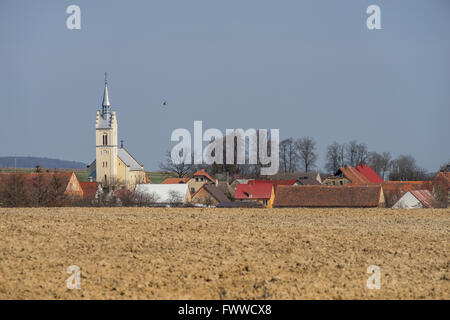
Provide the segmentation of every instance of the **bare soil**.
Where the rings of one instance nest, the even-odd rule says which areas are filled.
[[[391,209],[279,209],[81,208],[31,208],[27,209],[0,209],[0,299],[339,299],[450,299],[450,209],[395,210]],[[71,264],[81,267],[81,290],[69,290],[66,285],[67,269]],[[366,285],[369,265],[379,266],[381,270],[381,288],[369,290]]]

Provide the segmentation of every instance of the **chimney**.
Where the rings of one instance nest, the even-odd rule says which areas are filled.
[[[123,150],[124,147],[124,143],[123,145],[124,140],[121,140],[121,147]]]

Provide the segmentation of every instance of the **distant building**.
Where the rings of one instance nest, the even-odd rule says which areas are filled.
[[[208,174],[204,169],[202,169],[194,173],[193,177],[188,180],[187,183],[189,187],[191,194],[193,194],[199,190],[203,185],[215,183],[215,179]]]
[[[103,189],[101,183],[95,182],[79,182],[81,187],[83,191],[83,199],[93,202],[97,202],[103,194]]]
[[[191,202],[196,203],[215,206],[221,203],[229,202],[230,201],[227,197],[222,191],[216,184],[204,184],[192,197]]]
[[[314,185],[310,186],[278,186],[275,196],[274,207],[365,207],[384,207],[385,202],[382,187],[379,185],[356,185],[339,187],[322,185]]]
[[[156,204],[178,205],[182,204],[186,204],[191,202],[191,195],[188,189],[188,184],[137,184],[135,190],[135,195],[137,202],[142,201],[143,203]]]
[[[357,184],[379,184],[383,183],[383,179],[368,165],[360,165],[355,167],[346,166],[339,168],[335,174],[326,178],[322,184],[332,186],[340,186],[344,185],[348,183]]]
[[[272,208],[274,203],[275,195],[273,183],[265,183],[250,181],[246,184],[236,184],[235,201],[253,201],[261,203],[264,207],[268,208]]]
[[[425,190],[432,191],[432,181],[388,181],[382,184],[383,190],[385,197],[386,203],[386,207],[391,207],[396,204],[399,199],[407,192],[413,190]]]
[[[88,177],[106,186],[121,187],[125,187],[133,190],[136,184],[141,183],[149,183],[143,167],[124,147],[122,142],[119,148],[118,133],[118,128],[116,112],[111,110],[106,76],[102,107],[102,110],[97,111],[96,120],[96,158],[90,165],[88,171]]]
[[[437,208],[441,207],[440,203],[435,199],[429,190],[412,190],[405,193],[391,208],[404,208],[408,209],[419,208]]]

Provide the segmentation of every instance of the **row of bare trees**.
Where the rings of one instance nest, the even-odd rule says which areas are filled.
[[[6,207],[54,207],[67,205],[72,200],[66,196],[62,183],[56,175],[52,176],[51,181],[44,181],[44,176],[41,174],[36,175],[29,181],[26,180],[23,174],[12,173],[6,176],[2,177],[0,185],[0,205]]]
[[[415,159],[410,155],[401,155],[394,159],[389,152],[370,152],[366,144],[353,139],[348,143],[339,143],[335,141],[327,146],[325,169],[329,173],[335,173],[340,167],[347,166],[356,166],[362,164],[368,164],[384,179],[389,178],[389,180],[422,180],[427,178],[426,171],[418,165]],[[292,138],[285,139],[280,142],[279,149],[279,172],[290,173],[300,171],[307,172],[318,169],[317,163],[318,157],[316,150],[316,142],[314,138],[308,136],[304,136],[296,139]],[[258,174],[260,166],[256,165],[232,165],[228,164],[220,165],[188,165],[183,163],[178,165],[172,163],[169,151],[167,152],[165,160],[160,165],[160,169],[166,171],[174,173],[179,177],[185,177],[200,167],[205,168],[208,172],[213,174],[226,172],[232,174],[238,173],[243,174]]]

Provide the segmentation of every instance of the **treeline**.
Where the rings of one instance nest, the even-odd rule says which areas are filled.
[[[370,151],[365,143],[361,143],[355,140],[345,143],[339,143],[335,141],[327,146],[325,157],[326,161],[325,166],[325,170],[330,173],[336,172],[340,167],[347,166],[357,166],[361,164],[366,164],[372,167],[377,174],[384,179],[394,180],[423,180],[428,178],[426,170],[419,166],[413,156],[409,155],[400,155],[394,160],[389,152],[380,152]],[[280,172],[294,172],[300,170],[307,172],[317,168],[316,164],[318,157],[316,150],[316,141],[310,137],[303,137],[296,139],[290,138],[283,140],[280,144]]]
[[[124,206],[132,207],[141,206],[190,206],[181,204],[183,202],[177,193],[170,193],[168,203],[159,205],[157,196],[153,194],[137,194],[132,191],[123,188],[113,191],[100,192],[95,199],[87,199],[80,195],[70,195],[66,193],[65,186],[57,175],[52,175],[51,178],[43,173],[38,173],[30,177],[25,174],[19,173],[13,173],[0,176],[0,207],[62,207],[69,206],[73,207],[77,206],[82,207],[101,207]]]
[[[417,180],[425,180],[430,178],[425,169],[418,165],[416,159],[410,155],[403,155],[393,158],[390,152],[382,152],[370,151],[365,143],[355,140],[349,142],[339,143],[335,141],[328,145],[326,149],[324,171],[330,174],[335,173],[340,167],[347,166],[355,167],[361,164],[366,164],[372,167],[377,174],[384,179],[396,181]],[[288,138],[281,141],[279,147],[279,172],[284,173],[292,173],[300,171],[306,172],[315,171],[321,171],[317,164],[319,156],[317,152],[317,144],[314,138],[307,136],[297,138]],[[171,159],[170,151],[168,151],[163,162],[160,162],[160,169],[164,171],[173,173],[178,177],[184,177],[191,174],[200,168],[204,168],[209,174],[224,174],[259,175],[260,171],[261,165],[238,164],[240,165],[230,164],[194,165],[184,163],[174,164]],[[441,169],[447,166],[449,164],[444,164]],[[235,154],[237,150],[235,147]]]
[[[72,199],[66,196],[64,187],[60,179],[54,174],[48,182],[46,180],[43,174],[38,174],[30,179],[26,179],[24,175],[19,173],[12,173],[1,177],[0,184],[0,205],[4,207],[56,207],[68,205],[70,204]]]

